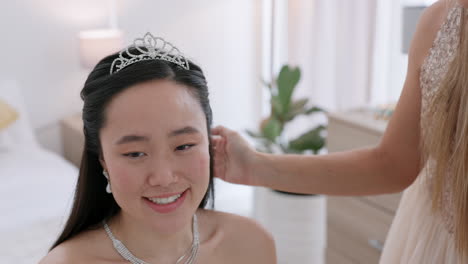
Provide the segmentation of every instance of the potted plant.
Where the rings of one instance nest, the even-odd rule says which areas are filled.
[[[254,217],[268,229],[274,236],[276,243],[279,263],[324,263],[324,259],[326,243],[326,201],[324,195],[298,194],[257,187],[254,191]],[[269,83],[264,82],[270,93],[270,102],[271,108],[270,115],[262,121],[258,132],[246,131],[257,143],[257,150],[277,154],[303,154],[308,155],[317,154],[325,147],[325,124],[317,125],[306,131],[296,138],[288,139],[285,134],[285,128],[297,117],[303,115],[320,114],[324,115],[325,111],[316,106],[308,106],[308,98],[293,99],[293,93],[300,79],[300,69],[284,65],[276,79]]]

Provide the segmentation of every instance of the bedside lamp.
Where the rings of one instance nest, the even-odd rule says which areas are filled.
[[[123,35],[122,31],[115,29],[101,29],[99,30],[93,30],[81,31],[79,34],[79,41],[80,55],[81,65],[85,68],[93,68],[100,60],[106,56],[118,51],[122,48],[123,44]]]

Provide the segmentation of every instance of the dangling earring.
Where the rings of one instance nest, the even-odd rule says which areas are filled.
[[[108,182],[108,183],[106,187],[106,192],[110,194],[111,193],[112,193],[110,185],[109,175],[108,174],[105,170],[103,170],[103,174],[107,180]]]

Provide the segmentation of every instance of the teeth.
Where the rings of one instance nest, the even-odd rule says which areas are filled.
[[[180,198],[181,194],[178,194],[173,196],[164,198],[147,198],[154,203],[159,204],[167,204],[171,203],[175,201],[179,198]]]

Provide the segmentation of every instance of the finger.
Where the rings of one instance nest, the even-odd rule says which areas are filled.
[[[214,148],[218,148],[222,147],[222,146],[224,139],[221,137],[211,137],[211,144],[212,144]]]
[[[219,178],[225,180],[225,165],[223,161],[223,159],[216,155],[214,157],[213,163],[214,161],[214,177]]]
[[[220,125],[219,126],[215,126],[217,127],[211,129],[211,132],[213,135],[224,136],[222,137],[226,136],[227,130],[226,128]]]
[[[225,153],[224,146],[222,142],[223,141],[217,140],[216,141],[212,141],[212,145],[213,151],[214,159],[217,159]]]
[[[219,141],[223,139],[223,137],[219,135],[211,135],[210,137],[211,141],[215,142],[213,141]]]

